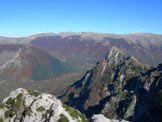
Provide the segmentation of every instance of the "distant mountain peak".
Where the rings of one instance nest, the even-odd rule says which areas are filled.
[[[26,44],[28,45],[23,45],[18,51],[14,58],[5,63],[0,66],[0,78],[4,79],[8,79],[17,80],[24,79],[41,80],[45,80],[54,77],[58,76],[65,73],[72,72],[73,70],[72,66],[68,64],[61,61],[50,54],[36,47],[31,45],[32,44]],[[43,75],[40,75],[41,74]]]

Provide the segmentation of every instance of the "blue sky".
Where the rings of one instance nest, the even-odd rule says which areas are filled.
[[[94,32],[98,32],[123,34],[131,32],[149,32],[153,33],[162,34],[162,0],[0,0],[0,35],[15,36],[24,36],[34,34],[40,32],[58,32],[67,31],[80,32],[84,31],[89,32],[89,31]]]

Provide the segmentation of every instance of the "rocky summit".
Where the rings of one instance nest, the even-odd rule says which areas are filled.
[[[0,113],[0,122],[88,122],[84,114],[82,114],[77,110],[67,106],[67,105],[62,104],[60,100],[58,100],[55,96],[49,95],[51,94],[39,93],[38,91],[22,89],[23,88],[20,88],[16,90],[11,92],[9,97],[5,98],[1,106]]]
[[[128,122],[124,120],[112,120],[107,118],[103,115],[102,114],[94,115],[89,119],[87,119],[85,115],[81,113],[76,109],[74,109],[66,105],[61,103],[61,101],[54,96],[49,94],[43,93],[41,93],[35,90],[29,90],[21,88],[11,92],[9,96],[5,98],[0,106],[0,122]]]
[[[92,69],[86,72],[85,76],[81,80],[77,81],[69,87],[61,97],[62,101],[67,104],[78,109],[82,112],[86,114],[89,119],[95,114],[102,114],[106,117],[110,119],[125,120],[133,122],[145,122],[162,121],[162,98],[162,65],[155,67],[151,67],[147,65],[141,63],[135,58],[127,54],[119,48],[113,47],[107,54],[105,59],[98,62],[96,66]],[[102,118],[101,116],[98,118]]]

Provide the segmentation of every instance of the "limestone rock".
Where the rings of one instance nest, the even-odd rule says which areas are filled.
[[[112,120],[107,118],[103,115],[101,114],[97,114],[99,115],[93,115],[92,118],[92,122],[127,122],[129,121],[121,120],[116,120],[112,119]]]
[[[84,115],[82,114],[77,110],[67,106],[67,105],[62,104],[60,100],[59,100],[54,96],[49,94],[43,93],[39,93],[38,91],[22,89],[23,88],[20,88],[16,90],[11,92],[9,97],[5,98],[1,106],[0,113],[0,121],[5,122],[65,122],[63,121],[70,122],[88,122],[88,121]]]

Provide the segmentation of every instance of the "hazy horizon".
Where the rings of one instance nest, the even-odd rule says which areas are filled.
[[[68,31],[77,32],[89,32],[106,33],[123,34],[127,34],[133,32],[140,32],[149,33],[162,34],[162,13],[161,15],[162,7],[162,0],[138,0],[134,1],[126,0],[122,1],[106,0],[68,0],[70,1],[64,0],[55,1],[49,0],[17,0],[6,0],[4,1],[0,1],[0,35],[7,36],[27,36],[35,34],[42,32],[70,32]]]
[[[53,33],[54,34],[69,33],[81,33],[79,34],[84,33],[89,33],[104,34],[109,34],[112,35],[110,34],[115,35],[129,35],[133,34],[131,35],[136,34],[151,34],[158,35],[162,35],[162,34],[155,33],[149,32],[130,32],[121,34],[117,33],[102,32],[88,32],[84,31],[80,32],[68,31],[62,32],[64,31],[60,32],[37,32],[32,34],[26,35],[1,35],[0,33],[0,37],[9,37],[13,38],[11,37],[15,38],[28,37],[40,34],[48,34]]]

